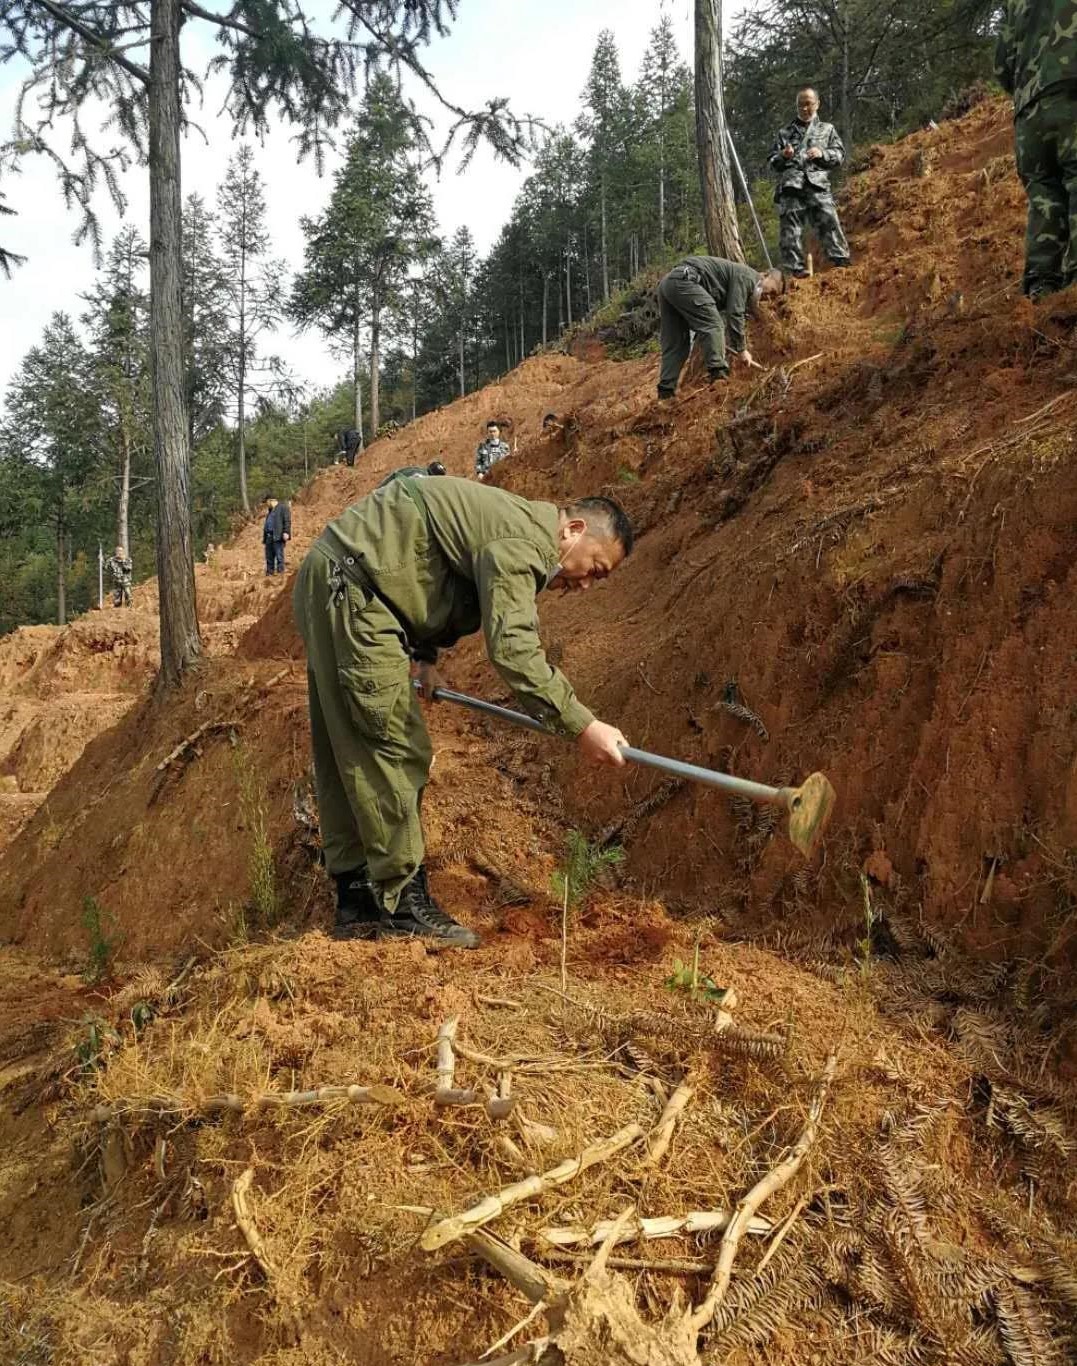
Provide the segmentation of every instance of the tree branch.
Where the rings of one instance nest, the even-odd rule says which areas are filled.
[[[51,0],[32,0],[41,8],[67,29],[77,34],[92,47],[98,49],[103,56],[114,62],[135,79],[147,87],[150,82],[150,75],[147,69],[121,55],[119,51],[111,47],[108,42],[80,21],[63,6]]]
[[[220,15],[206,10],[192,0],[181,0],[181,9],[192,17],[199,18],[222,27],[230,28],[256,40],[261,36],[257,31],[246,25],[241,21],[225,15]]]

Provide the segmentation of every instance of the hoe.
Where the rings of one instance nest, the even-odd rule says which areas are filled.
[[[775,788],[756,782],[630,747],[621,747],[626,760],[682,778],[716,787],[730,794],[757,802],[783,807],[788,813],[788,838],[796,849],[806,857],[810,857],[829,820],[836,798],[835,790],[823,772],[812,773],[799,788]],[[446,688],[437,688],[434,693],[435,700],[449,702],[500,719],[541,734],[551,734],[541,723],[521,713]]]

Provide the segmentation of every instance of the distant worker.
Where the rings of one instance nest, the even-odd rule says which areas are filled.
[[[291,536],[291,520],[289,504],[277,501],[272,495],[266,494],[264,500],[267,511],[263,527],[263,541],[265,550],[266,576],[285,573],[285,547]]]
[[[478,480],[484,481],[494,465],[509,456],[510,450],[508,443],[501,438],[499,424],[495,421],[489,421],[486,427],[486,437],[477,447],[475,457],[475,470]]]
[[[543,416],[542,425],[542,434],[548,436],[556,436],[562,432],[564,424],[560,422],[556,414],[551,412]]]
[[[1023,291],[1033,298],[1059,290],[1077,281],[1077,3],[1073,0],[1006,0],[995,56],[995,70],[1002,87],[1013,96],[1016,166],[1028,197],[1025,267],[1022,282]]]
[[[361,435],[358,430],[350,428],[338,432],[338,460],[342,455],[348,467],[354,467],[356,455],[362,443]]]
[[[737,354],[746,367],[755,364],[747,347],[747,314],[754,313],[761,298],[784,292],[784,277],[779,269],[760,274],[747,266],[710,256],[689,256],[658,283],[660,319],[661,366],[657,392],[660,399],[671,399],[675,394],[679,377],[690,353],[692,332],[696,334],[711,381],[728,379],[727,349]]]
[[[104,567],[109,576],[111,584],[112,603],[114,607],[131,606],[131,593],[133,570],[133,562],[122,545],[117,545],[113,554],[105,563]]]
[[[403,467],[389,473],[376,487],[380,489],[393,482],[403,478],[422,478],[444,476],[448,473],[445,466],[441,461],[434,460],[424,467],[416,466]]]
[[[815,232],[829,261],[835,266],[846,267],[851,264],[849,246],[841,225],[830,184],[829,172],[840,167],[845,159],[845,149],[834,126],[818,119],[819,97],[814,89],[808,86],[797,93],[797,119],[779,131],[769,158],[770,167],[777,175],[775,198],[779,215],[781,264],[788,273],[801,278],[808,275],[802,241],[805,220]]]
[[[427,881],[420,807],[432,760],[431,744],[409,676],[414,668],[426,699],[433,700],[438,650],[482,629],[491,661],[526,712],[556,733],[576,739],[582,756],[595,763],[622,765],[623,733],[597,719],[580,703],[567,679],[545,657],[538,630],[536,596],[553,582],[566,592],[586,590],[612,573],[632,550],[633,530],[621,507],[607,498],[582,498],[559,508],[460,478],[394,478],[329,523],[300,566],[294,594],[295,615],[306,646],[315,783],[325,864],[337,887],[335,936],[343,938],[422,937],[448,946],[475,948],[480,936],[459,924],[435,902]]]

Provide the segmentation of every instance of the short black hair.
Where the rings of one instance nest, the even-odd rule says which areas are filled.
[[[550,412],[545,414],[542,420],[544,426],[548,422],[552,421],[557,422],[557,414]]]
[[[501,423],[495,419],[490,419],[486,425],[487,429],[494,427],[500,428]]]
[[[268,502],[275,499],[275,495],[269,492],[263,493],[262,502]]]
[[[567,505],[564,510],[569,517],[579,516],[586,520],[590,529],[596,521],[601,524],[609,539],[619,541],[627,559],[634,547],[635,535],[631,522],[624,510],[616,501],[606,496],[597,495],[578,499]]]

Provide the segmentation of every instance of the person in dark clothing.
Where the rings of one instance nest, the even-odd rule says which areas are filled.
[[[658,387],[659,399],[673,398],[681,372],[690,352],[692,333],[698,340],[711,381],[728,378],[727,345],[747,365],[753,364],[746,338],[747,314],[754,314],[761,298],[784,292],[784,276],[780,270],[770,270],[761,275],[749,267],[711,256],[689,256],[662,279],[658,287],[660,319],[661,365]]]
[[[285,573],[285,545],[291,537],[291,521],[289,504],[280,502],[267,493],[264,500],[266,508],[266,515],[263,527],[263,538],[266,562],[266,576]]]
[[[354,467],[356,456],[361,444],[361,435],[356,429],[345,429],[338,433],[339,449],[349,467]]]

